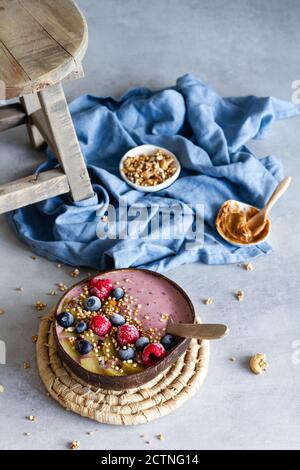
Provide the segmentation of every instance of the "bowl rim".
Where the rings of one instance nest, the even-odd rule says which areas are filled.
[[[132,379],[135,377],[140,378],[149,375],[153,375],[151,372],[155,373],[149,380],[141,381],[141,385],[149,381],[176,361],[179,356],[185,352],[189,345],[191,340],[190,338],[179,338],[179,340],[175,347],[160,361],[156,364],[136,373],[122,376],[107,376],[99,374],[86,370],[67,353],[63,347],[58,337],[56,325],[56,318],[58,309],[70,292],[77,286],[85,282],[89,282],[92,278],[108,273],[116,271],[142,271],[163,279],[168,282],[183,295],[187,302],[192,313],[193,323],[196,323],[196,314],[194,306],[189,296],[176,282],[160,273],[142,268],[115,268],[99,271],[96,275],[85,278],[72,285],[62,296],[55,306],[54,315],[55,315],[53,327],[54,337],[59,356],[75,373],[80,370],[85,371],[91,380],[89,383],[93,384],[103,382],[103,388],[109,388],[114,389],[114,382],[117,383],[117,389],[133,388],[139,385],[131,385],[130,382],[139,382]],[[176,356],[177,351],[179,351],[179,355],[172,361],[172,355]],[[108,385],[111,381],[111,386]]]
[[[217,222],[218,215],[221,208],[226,202],[237,202],[242,206],[246,206],[250,208],[254,208],[260,210],[260,209],[255,206],[252,205],[244,202],[233,199],[230,199],[226,200],[221,204],[219,208],[218,213],[215,219],[215,226],[220,236],[226,241],[232,245],[238,247],[243,247],[254,246],[259,245],[264,242],[269,238],[271,231],[272,226],[270,218],[268,216],[269,224],[269,229],[266,235],[260,240],[255,242],[245,243],[241,243],[235,242],[228,238],[219,229],[216,222]]]
[[[175,182],[178,178],[180,174],[181,170],[181,165],[178,159],[174,153],[163,147],[150,144],[144,144],[132,148],[125,153],[122,157],[119,164],[119,171],[124,181],[130,186],[137,190],[144,192],[157,192],[161,190],[165,189]],[[123,164],[126,159],[131,156],[135,156],[135,152],[139,150],[142,151],[147,152],[147,147],[149,151],[161,150],[166,153],[172,157],[176,165],[176,170],[174,174],[169,178],[163,182],[155,186],[145,186],[139,185],[130,181],[125,174],[123,170]]]

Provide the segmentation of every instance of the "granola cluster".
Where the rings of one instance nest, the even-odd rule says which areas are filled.
[[[123,171],[128,180],[141,186],[155,186],[162,183],[174,175],[176,171],[176,164],[174,159],[169,155],[158,149],[156,152],[150,155],[142,155],[127,157],[123,164]]]

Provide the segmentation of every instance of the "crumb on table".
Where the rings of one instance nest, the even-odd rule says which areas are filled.
[[[61,283],[58,283],[59,290],[63,292],[69,289],[68,288],[63,282],[59,282]]]
[[[32,421],[33,422],[37,421],[37,417],[33,415],[29,415],[31,416],[28,416],[28,420]]]
[[[75,450],[79,449],[80,447],[80,441],[77,441],[75,440],[71,442],[70,445],[70,449]]]
[[[243,301],[245,296],[245,295],[244,291],[240,290],[238,290],[235,295],[238,301]]]
[[[79,269],[76,268],[72,273],[71,271],[71,277],[76,278],[80,275],[80,273]]]
[[[249,263],[246,263],[243,265],[245,270],[248,271],[253,271],[254,269],[254,267],[252,263],[248,262]]]
[[[41,301],[37,301],[35,305],[35,307],[37,311],[41,311],[45,309],[47,306],[47,304]]]

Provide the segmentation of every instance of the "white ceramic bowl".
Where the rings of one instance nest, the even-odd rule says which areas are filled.
[[[220,230],[219,229],[217,225],[216,226],[218,232],[221,236],[224,239],[229,243],[235,246],[239,247],[254,246],[259,244],[267,240],[269,237],[271,230],[271,222],[269,219],[269,229],[267,233],[258,241],[246,243],[237,243],[226,237],[226,235]],[[240,209],[244,211],[245,213],[248,209],[252,208],[259,209],[254,206],[234,200],[227,200],[229,201],[225,201],[222,205],[226,202],[234,203],[238,202]]]
[[[119,165],[120,174],[127,184],[137,190],[145,192],[156,192],[166,188],[173,184],[179,176],[181,169],[180,163],[174,154],[166,149],[162,147],[147,144],[145,145],[137,146],[128,151],[122,158]],[[129,157],[141,155],[150,155],[156,152],[158,150],[160,150],[169,156],[172,157],[176,166],[176,170],[174,174],[169,178],[162,183],[155,186],[144,186],[136,184],[132,182],[128,179],[124,173],[123,168],[123,164],[125,160]]]

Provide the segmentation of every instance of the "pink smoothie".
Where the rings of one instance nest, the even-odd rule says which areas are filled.
[[[151,327],[157,328],[163,336],[163,328],[166,328],[167,319],[163,320],[165,314],[169,315],[174,323],[193,323],[193,312],[186,296],[168,280],[151,273],[151,271],[133,270],[117,270],[103,274],[100,278],[108,278],[112,280],[114,287],[125,287],[129,295],[134,298],[133,308],[140,303],[141,307],[138,316],[142,323],[145,330]],[[67,295],[68,300],[81,294],[83,283],[70,290]],[[57,313],[62,312],[62,302],[58,309]],[[62,329],[58,325],[58,331]]]

